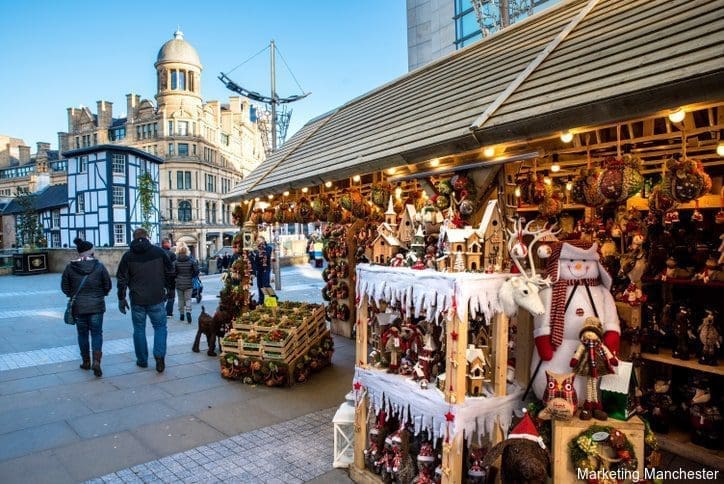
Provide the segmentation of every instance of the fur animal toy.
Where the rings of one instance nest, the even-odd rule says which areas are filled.
[[[501,472],[502,482],[509,484],[543,484],[550,474],[551,464],[551,457],[530,416],[527,412],[523,418],[511,432],[506,440],[495,445],[485,456],[479,467],[485,468],[493,464],[497,457],[502,454]]]
[[[202,311],[198,318],[198,328],[192,348],[192,352],[199,352],[200,339],[202,334],[206,335],[206,339],[208,344],[207,356],[217,356],[215,351],[216,345],[216,337],[219,330],[218,324],[218,320],[205,312],[205,307],[202,305]]]
[[[546,275],[551,278],[552,285],[541,290],[540,295],[546,310],[544,314],[534,317],[534,335],[537,351],[533,356],[531,363],[532,385],[535,395],[539,398],[543,397],[547,384],[545,371],[563,374],[570,372],[569,361],[579,345],[580,332],[587,318],[594,316],[599,318],[603,325],[603,341],[614,355],[618,352],[621,329],[614,299],[610,290],[613,279],[603,267],[599,259],[597,244],[583,241],[566,241],[551,244],[553,251],[548,261]],[[577,379],[574,383],[577,395],[585,395],[585,379]]]

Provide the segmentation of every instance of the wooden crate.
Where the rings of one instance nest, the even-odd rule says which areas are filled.
[[[229,353],[240,354],[241,354],[240,342],[238,341],[230,342],[226,342],[226,341],[222,339],[221,341],[221,345],[222,351]]]
[[[583,421],[576,417],[570,421],[553,420],[552,425],[552,436],[553,484],[569,484],[582,481],[576,479],[577,474],[569,455],[568,445],[570,441],[592,425],[610,426],[622,431],[633,445],[638,464],[639,475],[643,478],[644,474],[644,423],[637,415],[626,421],[611,419],[601,421],[594,419]]]

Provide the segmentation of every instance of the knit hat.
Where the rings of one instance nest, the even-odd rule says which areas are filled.
[[[526,411],[523,418],[509,434],[507,439],[519,438],[526,439],[538,443],[542,449],[546,449],[545,445],[537,430],[534,423],[531,418],[529,413]]]
[[[600,338],[602,338],[603,332],[602,324],[600,320],[596,317],[590,317],[586,318],[582,327],[579,333],[579,337],[583,335],[584,332],[589,331],[594,332]]]
[[[85,241],[79,238],[77,238],[73,241],[77,248],[79,255],[84,255],[92,250],[93,246],[92,242]]]

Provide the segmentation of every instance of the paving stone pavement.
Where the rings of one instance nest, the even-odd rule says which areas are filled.
[[[332,469],[332,414],[349,390],[353,372],[354,344],[345,338],[336,338],[333,365],[317,374],[306,384],[274,389],[245,385],[220,378],[218,359],[205,356],[205,341],[200,354],[189,351],[196,327],[170,319],[165,373],[135,367],[130,316],[118,313],[112,291],[104,318],[103,378],[78,369],[78,353],[75,330],[61,322],[66,298],[59,292],[60,274],[46,274],[26,278],[14,276],[0,277],[0,480],[3,484],[51,482],[55,484],[83,482],[92,479],[98,482],[299,482],[307,479],[319,483],[351,482],[344,471]],[[298,266],[282,269],[283,290],[278,291],[282,299],[321,302],[320,288],[323,284],[319,269]],[[217,306],[220,276],[204,276],[204,305],[211,314]],[[194,320],[201,308],[193,304]],[[147,337],[152,343],[152,330],[148,324]]]
[[[117,483],[181,482],[186,483],[205,482],[282,483],[301,483],[323,475],[331,470],[332,454],[332,428],[329,424],[336,409],[330,408],[315,412],[278,424],[243,433],[236,436],[121,470],[87,481],[88,484]]]

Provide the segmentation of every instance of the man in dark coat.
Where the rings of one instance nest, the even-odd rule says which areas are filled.
[[[174,288],[173,288],[168,296],[165,307],[166,311],[167,318],[173,318],[173,310],[175,294]],[[173,264],[176,259],[176,254],[170,250],[171,248],[171,242],[169,238],[164,238],[161,245],[164,250]]]
[[[79,258],[69,263],[62,274],[61,287],[64,294],[71,298],[75,296],[73,311],[78,337],[78,343],[82,361],[80,368],[84,370],[93,369],[94,374],[98,377],[102,376],[101,364],[102,352],[102,334],[103,316],[106,309],[104,298],[111,290],[111,280],[108,272],[104,265],[93,256],[93,243],[76,238],[74,242],[77,248]],[[93,352],[93,363],[91,364],[91,348]],[[91,342],[89,346],[89,333]]]
[[[145,229],[139,228],[134,231],[134,237],[129,250],[122,256],[117,272],[119,309],[124,315],[129,307],[126,297],[126,290],[130,288],[131,312],[134,330],[133,337],[137,366],[144,368],[148,367],[148,348],[145,331],[147,315],[154,329],[154,339],[153,354],[156,361],[156,371],[163,372],[165,368],[167,329],[165,302],[173,290],[173,281],[174,273],[171,261],[162,248],[152,245]]]

